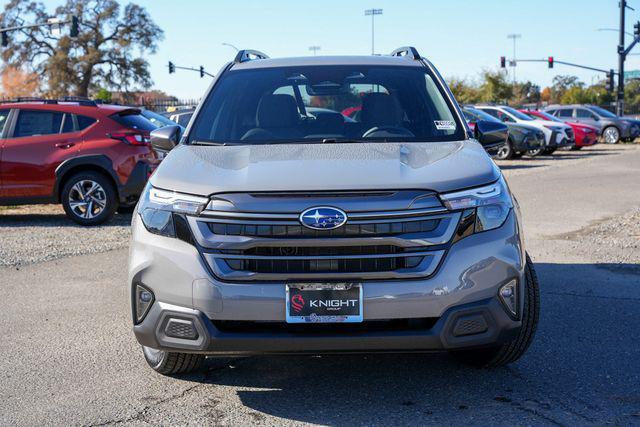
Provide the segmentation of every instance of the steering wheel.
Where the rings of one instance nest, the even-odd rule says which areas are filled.
[[[402,127],[396,126],[377,126],[371,128],[365,132],[362,136],[362,138],[385,137],[414,137],[415,135],[407,129]]]

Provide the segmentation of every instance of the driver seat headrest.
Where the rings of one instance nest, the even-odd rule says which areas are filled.
[[[271,94],[262,97],[257,108],[256,115],[256,120],[258,128],[291,128],[296,126],[300,119],[295,99],[291,95],[281,94]]]
[[[368,93],[363,97],[362,101],[361,122],[368,126],[397,126],[402,123],[403,117],[403,113],[400,105],[398,101],[395,97],[385,93],[375,93]]]

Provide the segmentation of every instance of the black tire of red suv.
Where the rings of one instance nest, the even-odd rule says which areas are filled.
[[[522,322],[522,326],[517,337],[511,341],[502,345],[494,347],[455,351],[451,354],[462,362],[476,367],[485,368],[493,368],[503,366],[514,362],[524,355],[532,342],[536,331],[539,319],[539,288],[537,276],[530,258],[527,253],[526,258],[525,276],[526,280],[524,291],[524,304]]]
[[[109,178],[102,174],[94,171],[83,171],[73,175],[65,181],[60,197],[62,205],[68,217],[75,222],[84,226],[92,226],[101,224],[111,219],[114,215],[118,207],[118,202],[116,189]],[[99,185],[104,193],[104,198],[105,206],[99,213],[91,218],[86,218],[82,217],[72,208],[69,196],[75,185],[84,181],[93,181]]]
[[[148,347],[143,346],[143,353],[146,361],[150,367],[160,374],[169,376],[174,375],[191,373],[199,369],[202,365],[205,359],[204,355],[186,353],[170,352],[152,349]]]

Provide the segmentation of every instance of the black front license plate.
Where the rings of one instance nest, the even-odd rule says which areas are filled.
[[[362,308],[362,288],[360,284],[353,283],[327,284],[290,284],[286,286],[286,323],[351,323],[363,321]]]

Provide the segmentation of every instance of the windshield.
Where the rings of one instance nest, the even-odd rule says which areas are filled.
[[[563,121],[556,117],[543,111],[536,111],[536,114],[528,113],[530,117],[535,119],[539,118],[539,116],[543,116],[546,120],[557,122],[564,123]],[[538,116],[536,116],[537,113]]]
[[[515,109],[510,107],[503,107],[503,110],[507,112],[517,118],[521,120],[527,121],[531,121],[535,119],[533,119],[527,115],[522,113]]]
[[[611,112],[602,108],[595,106],[589,106],[588,108],[595,112],[599,115],[608,118],[618,118],[618,116],[617,116]]]
[[[176,123],[170,120],[166,117],[152,111],[148,110],[143,110],[141,114],[157,127],[169,126],[170,125],[175,125]]]
[[[425,67],[340,66],[291,67],[230,71],[222,75],[200,110],[188,139],[190,143],[208,142],[238,144],[303,142],[378,141],[444,141],[464,139],[463,128],[443,94],[443,89]]]
[[[471,116],[471,119],[476,121],[481,120],[495,122],[502,123],[500,120],[481,110],[473,108],[466,107],[462,110],[465,114]]]

